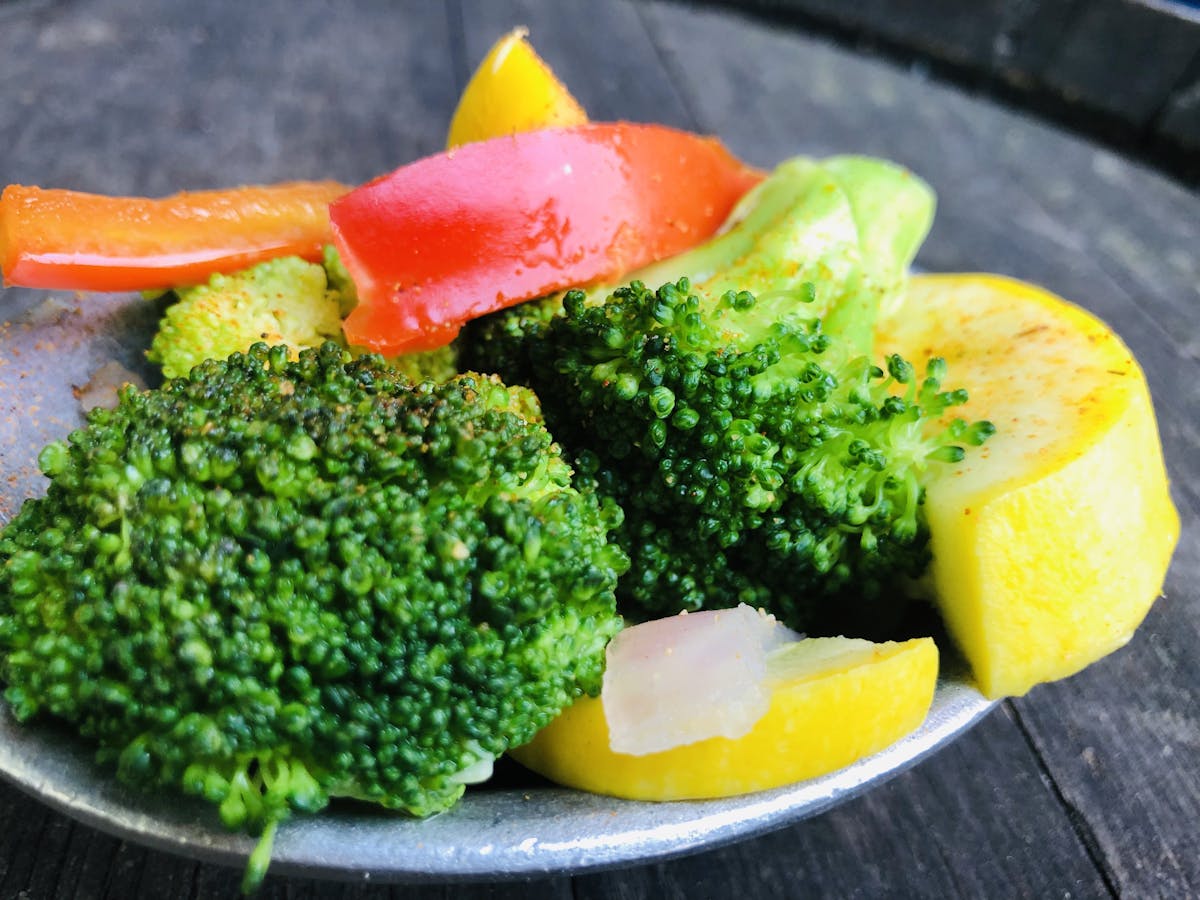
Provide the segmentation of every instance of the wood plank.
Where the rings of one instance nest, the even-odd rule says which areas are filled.
[[[389,4],[361,4],[351,16],[327,5],[275,3],[274,14],[261,5],[220,0],[202,4],[171,4],[155,9],[152,28],[140,4],[89,2],[48,7],[34,15],[10,17],[0,31],[0,59],[4,60],[6,84],[17,85],[12,102],[0,105],[0,130],[7,146],[0,164],[4,181],[50,185],[105,192],[163,194],[183,189],[293,178],[338,178],[355,183],[440,148],[456,94],[456,84],[444,75],[449,42],[447,13],[437,4],[409,4],[399,13]],[[369,64],[352,64],[356,49]]]
[[[1082,4],[1075,0],[1035,0],[1035,2],[1021,2],[1009,3],[1005,31],[998,37],[992,61],[993,72],[1007,84],[1018,89],[1028,91],[1040,89],[1040,74],[1071,27]]]
[[[1200,18],[1183,4],[1122,0],[997,0],[968,4],[944,0],[920,0],[899,4],[871,1],[849,4],[828,0],[708,0],[731,10],[748,10],[771,21],[826,35],[866,53],[880,53],[905,64],[924,67],[969,89],[981,88],[1004,102],[1013,102],[1050,120],[1063,122],[1120,147],[1145,155],[1166,170],[1194,183],[1200,168],[1191,151],[1200,148],[1194,86],[1200,61]]]
[[[1190,70],[1180,82],[1163,108],[1154,124],[1155,134],[1160,142],[1192,154],[1190,174],[1192,178],[1200,178],[1200,55],[1193,62]]]
[[[1125,897],[1193,897],[1200,885],[1200,855],[1193,823],[1200,821],[1200,660],[1194,650],[1200,640],[1200,550],[1194,536],[1200,532],[1200,517],[1189,507],[1184,508],[1185,534],[1167,582],[1166,591],[1129,646],[1069,680],[1041,686],[1015,704],[1018,720],[1046,763],[1048,775],[1078,819],[1111,881]]]
[[[1108,891],[1071,829],[1066,813],[1053,800],[1034,757],[1007,710],[1000,709],[968,734],[930,759],[867,794],[815,818],[751,841],[696,856],[627,871],[577,877],[575,890],[579,900],[619,897],[735,897],[752,890],[754,898],[825,897],[887,897],[925,898],[996,896],[1001,885],[1003,897],[1104,896]]]
[[[15,896],[26,888],[37,872],[36,851],[41,845],[40,837],[46,829],[65,827],[65,822],[55,823],[53,812],[5,784],[0,786],[0,821],[7,826],[0,830],[0,896]]]
[[[851,4],[832,0],[753,0],[727,5],[749,7],[788,19],[798,18],[803,22],[835,23],[850,34],[857,43],[869,45],[881,41],[927,54],[935,59],[967,67],[974,70],[986,69],[995,51],[997,37],[1011,33],[1036,4],[1014,3],[1009,0],[988,0],[967,5],[953,0],[925,0],[898,5],[887,0],[868,0]]]
[[[1168,14],[1153,5],[1125,0],[1093,0],[1080,6],[1070,28],[1058,44],[1041,75],[1047,85],[1065,95],[1071,102],[1086,105],[1116,119],[1125,130],[1144,130],[1168,98],[1193,60],[1200,54],[1200,28],[1183,18]]]
[[[72,828],[69,841],[59,858],[59,864],[56,868],[58,872],[53,893],[43,896],[52,896],[58,900],[71,900],[96,889],[108,881],[120,843],[117,839],[76,823]]]

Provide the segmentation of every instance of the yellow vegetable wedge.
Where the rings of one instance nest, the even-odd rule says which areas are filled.
[[[452,148],[463,144],[540,128],[582,124],[588,121],[585,111],[528,43],[526,29],[518,28],[501,38],[486,55],[464,90],[450,124],[447,147]]]
[[[526,745],[509,752],[520,763],[562,785],[628,799],[670,800],[724,797],[781,786],[837,770],[890,745],[921,725],[931,705],[939,663],[936,645],[928,638],[881,644],[846,638],[819,638],[796,642],[772,655],[768,668],[774,678],[769,709],[745,736],[734,739],[715,737],[649,754],[636,756],[612,752],[602,700],[585,697],[570,707]]]
[[[949,364],[949,385],[968,387],[970,403],[952,411],[966,419],[990,419],[999,429],[981,450],[969,452],[964,463],[937,473],[928,487],[926,510],[932,534],[934,595],[949,629],[969,662],[982,691],[990,697],[1022,694],[1038,683],[1068,676],[1128,642],[1159,592],[1179,533],[1179,518],[1170,498],[1153,408],[1142,370],[1119,338],[1094,316],[1036,287],[993,275],[929,275],[913,277],[905,305],[885,319],[876,333],[879,352],[899,352],[921,369],[929,355],[943,355]]]

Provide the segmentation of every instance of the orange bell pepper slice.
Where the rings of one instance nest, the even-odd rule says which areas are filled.
[[[326,180],[181,193],[163,198],[115,197],[10,184],[0,196],[0,270],[7,285],[40,288],[101,291],[155,290],[204,282],[213,274],[234,271],[274,257],[297,255],[316,261],[331,238],[328,205],[350,189],[342,184]]]

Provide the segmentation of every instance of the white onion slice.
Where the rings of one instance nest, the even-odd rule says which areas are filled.
[[[771,651],[800,637],[768,615],[743,604],[733,609],[700,611],[647,622],[624,629],[608,645],[601,697],[608,726],[612,751],[641,756],[717,736],[736,738],[745,735],[766,712],[770,703],[766,658]]]

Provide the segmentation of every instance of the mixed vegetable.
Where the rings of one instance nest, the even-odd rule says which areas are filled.
[[[660,126],[618,123],[540,130],[472,144],[416,162],[361,187],[335,202],[330,210],[335,244],[358,292],[359,304],[344,323],[348,341],[385,354],[436,348],[451,341],[466,320],[566,287],[617,277],[641,265],[676,254],[712,234],[760,174],[744,166],[715,141]]]
[[[258,262],[290,254],[318,260],[330,238],[328,206],[348,188],[334,182],[299,182],[271,186],[184,193],[161,199],[107,197],[73,191],[9,185],[0,196],[0,272],[6,282],[30,287],[104,291],[149,291],[193,284],[215,273],[235,271]]]
[[[446,151],[351,190],[336,184],[291,184],[141,201],[10,186],[0,199],[0,263],[8,284],[88,290],[171,290],[171,301],[148,353],[169,380],[153,391],[124,388],[115,409],[93,410],[83,428],[40,454],[49,487],[0,531],[0,672],[17,719],[49,714],[72,722],[128,784],[173,787],[214,802],[227,826],[262,832],[245,886],[261,880],[278,822],[347,795],[423,816],[448,807],[505,752],[568,786],[645,799],[716,796],[768,787],[842,767],[917,728],[934,696],[938,650],[928,637],[891,642],[908,604],[935,601],[987,694],[1016,693],[1078,669],[1127,640],[1158,590],[1178,532],[1145,388],[1133,359],[1111,380],[1120,344],[1102,325],[1063,304],[967,277],[969,308],[907,275],[933,217],[934,195],[917,176],[891,163],[858,157],[787,160],[767,174],[743,165],[716,141],[655,125],[591,122],[517,32],[501,41],[464,96]],[[1034,540],[1005,527],[1062,499],[1048,483],[1074,485],[1118,464],[1146,501],[1114,532],[1051,524]],[[1037,398],[1040,382],[1096,370],[1096,417],[1054,416],[1062,385]],[[1049,439],[1033,453],[989,423],[993,412],[1040,403]],[[1071,553],[1070,590],[1095,589],[1090,615],[1051,576]],[[980,395],[944,385],[960,364],[977,378]],[[1141,564],[1112,578],[1112,557]],[[1082,533],[1094,554],[1078,564]]]

